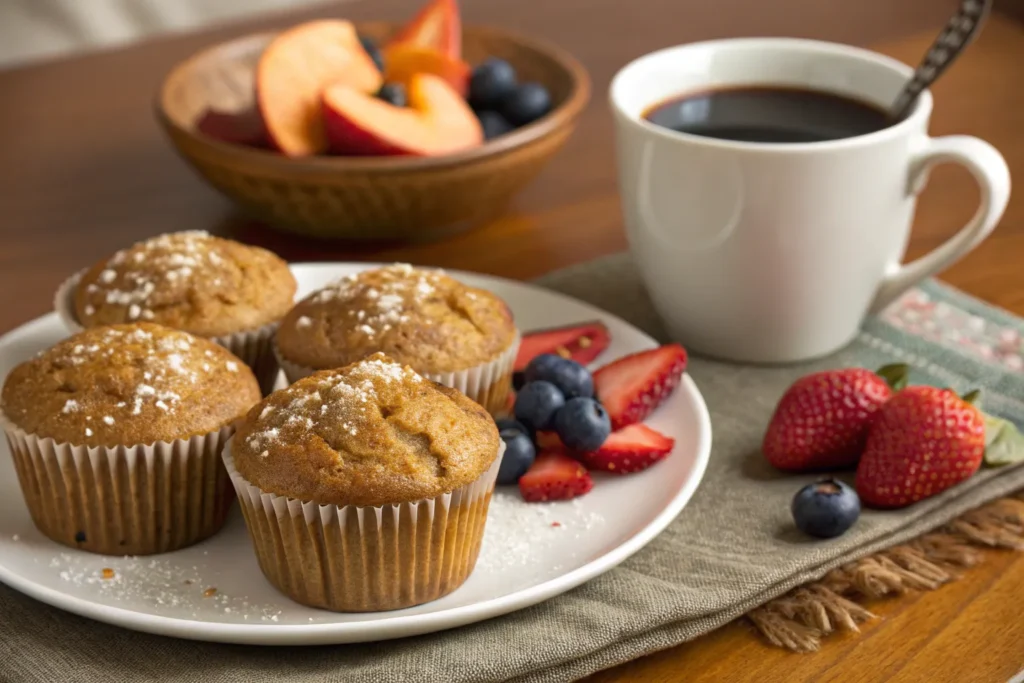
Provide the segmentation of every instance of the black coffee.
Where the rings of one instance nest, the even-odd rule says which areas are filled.
[[[644,114],[644,118],[653,123],[673,130],[707,137],[737,141],[779,143],[801,143],[834,140],[862,135],[883,129],[890,123],[884,111],[870,104],[846,97],[813,90],[776,87],[742,87],[683,95],[655,105]]]

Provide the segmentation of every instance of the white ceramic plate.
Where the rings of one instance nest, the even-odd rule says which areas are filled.
[[[0,444],[0,580],[25,594],[65,610],[130,629],[189,639],[269,645],[326,644],[390,639],[451,628],[522,609],[566,591],[614,567],[648,543],[678,515],[699,485],[710,455],[711,427],[705,402],[688,376],[670,399],[647,422],[676,440],[675,450],[663,461],[645,472],[622,477],[597,474],[592,492],[573,501],[543,504],[523,503],[515,487],[500,487],[493,499],[485,538],[476,570],[461,588],[436,602],[394,612],[340,614],[299,606],[276,592],[260,573],[240,514],[236,507],[224,531],[200,544],[177,552],[145,558],[99,556],[69,549],[49,541],[34,528],[22,499],[6,442]],[[597,364],[656,345],[650,337],[620,319],[582,302],[528,284],[456,271],[455,276],[469,284],[494,291],[509,304],[522,331],[597,319],[605,321],[613,341]],[[48,314],[0,338],[0,375],[5,377],[13,366],[68,335],[55,314]],[[315,264],[293,266],[301,295],[367,265]],[[104,578],[104,569],[113,570],[114,578]]]

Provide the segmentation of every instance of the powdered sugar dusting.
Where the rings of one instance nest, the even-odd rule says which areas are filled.
[[[398,264],[379,269],[348,275],[326,286],[311,297],[311,302],[320,303],[336,301],[354,302],[361,300],[365,303],[363,307],[353,307],[348,313],[360,324],[352,328],[370,338],[391,330],[394,326],[409,321],[409,313],[422,306],[436,293],[438,282],[444,275],[444,271],[415,269],[407,264]],[[297,329],[303,329],[311,325],[312,321],[306,316],[300,316],[294,323]],[[366,284],[371,278],[375,285]]]
[[[328,429],[335,430],[338,425],[351,436],[359,434],[359,425],[378,410],[370,404],[378,399],[377,386],[398,382],[422,382],[422,377],[409,368],[388,360],[378,354],[337,372],[321,376],[313,387],[307,382],[292,385],[276,393],[271,400],[287,402],[272,404],[266,401],[245,441],[246,447],[264,457],[270,456],[274,445],[280,442],[293,443],[316,431],[318,425],[326,425]]]
[[[223,267],[224,259],[214,250],[211,236],[206,231],[185,231],[163,235],[140,242],[113,255],[99,275],[98,280],[104,287],[91,284],[85,287],[87,302],[83,310],[86,315],[93,315],[100,305],[124,306],[126,321],[154,319],[152,296],[155,292],[169,288],[187,287],[196,273],[211,267]]]

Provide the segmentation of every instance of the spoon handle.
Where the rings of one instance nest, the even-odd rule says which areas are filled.
[[[902,120],[921,92],[934,82],[976,36],[984,22],[991,8],[992,0],[962,0],[959,10],[950,18],[942,31],[930,47],[924,59],[902,90],[890,109],[890,116],[895,121]]]

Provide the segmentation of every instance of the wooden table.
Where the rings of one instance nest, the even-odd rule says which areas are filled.
[[[67,274],[141,237],[186,228],[200,228],[270,247],[292,260],[403,260],[526,278],[625,248],[615,184],[610,118],[603,95],[614,71],[629,60],[655,48],[698,39],[736,35],[795,35],[869,45],[912,64],[920,57],[955,3],[935,0],[860,0],[851,4],[825,0],[720,0],[715,3],[679,0],[462,0],[465,21],[501,24],[553,40],[574,53],[593,74],[595,98],[566,149],[504,217],[481,230],[441,243],[411,247],[380,245],[357,248],[280,236],[242,217],[192,173],[163,140],[150,111],[158,80],[173,64],[205,44],[258,27],[290,23],[313,15],[297,13],[252,25],[157,40],[123,50],[0,72],[0,290],[5,292],[0,331],[49,311],[53,289]],[[867,626],[862,636],[831,638],[817,655],[793,655],[765,646],[742,621],[696,641],[594,676],[592,681],[814,681],[841,680],[1004,681],[1024,666],[1024,620],[1018,618],[1024,583],[1024,557],[992,552],[985,563],[958,582],[935,592],[871,606],[886,617]],[[980,40],[937,86],[933,134],[964,133],[983,136],[1003,151],[1016,178],[1024,178],[1024,11],[1020,0],[1005,0]],[[943,276],[948,282],[1024,316],[1024,200],[1017,196],[994,236]],[[963,170],[942,167],[934,175],[920,205],[910,256],[929,250],[964,223],[976,206],[977,191]],[[368,0],[347,5],[342,13],[356,19],[406,17],[416,0]]]

